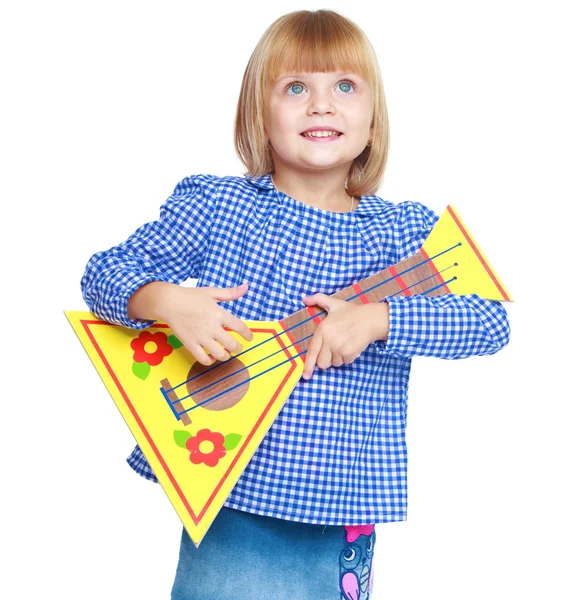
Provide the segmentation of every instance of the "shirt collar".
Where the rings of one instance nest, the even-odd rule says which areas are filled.
[[[247,174],[245,177],[252,185],[261,189],[268,190],[273,189],[273,184],[271,178],[271,173],[267,173],[259,177],[253,177]]]
[[[389,208],[390,203],[377,196],[362,196],[361,201],[354,212],[355,215],[360,216],[372,216],[377,215]],[[245,175],[245,177],[250,184],[260,189],[267,190],[274,190],[275,188],[272,181],[270,172],[258,177],[253,177],[249,175]]]

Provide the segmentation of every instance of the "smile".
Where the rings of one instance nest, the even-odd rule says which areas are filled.
[[[315,132],[309,133],[300,134],[303,138],[309,141],[317,143],[328,143],[334,141],[343,135],[342,133],[326,132]]]

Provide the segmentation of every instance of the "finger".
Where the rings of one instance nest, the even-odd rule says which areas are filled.
[[[340,353],[334,352],[332,354],[332,361],[331,359],[332,366],[338,367],[343,365],[345,361],[344,361],[343,357]]]
[[[248,290],[248,284],[244,283],[236,287],[226,288],[213,288],[215,287],[206,288],[212,297],[219,302],[228,301],[236,299],[244,295]]]
[[[351,364],[360,354],[361,353],[353,352],[347,352],[349,353],[344,353],[342,354],[343,358],[345,364]]]
[[[306,296],[302,298],[302,301],[307,305],[315,305],[316,303],[316,298],[317,294],[313,294],[315,295]]]
[[[242,350],[242,345],[238,343],[236,339],[226,331],[222,330],[218,335],[216,339],[217,339],[218,343],[222,345],[229,353],[234,354],[239,354]]]
[[[356,355],[352,355],[346,358],[345,359],[345,364],[351,364],[359,357]]]
[[[205,344],[205,346],[212,357],[218,360],[225,361],[231,358],[230,353],[221,345],[215,340],[211,340],[211,341]]]
[[[226,314],[225,325],[230,329],[240,335],[244,340],[250,341],[253,339],[253,335],[251,331],[244,321],[227,312]]]
[[[322,293],[318,293],[304,298],[302,299],[304,303],[308,306],[319,306],[328,311],[331,304],[330,297]]]
[[[304,368],[303,377],[306,380],[310,378],[313,372],[316,362],[316,360],[319,354],[322,343],[321,338],[321,333],[317,331],[312,338],[306,353],[305,364]]]
[[[186,345],[186,347],[191,353],[198,363],[205,365],[210,365],[214,363],[215,359],[207,354],[201,345],[195,344],[190,346]]]
[[[324,345],[321,350],[316,362],[317,366],[321,369],[326,369],[331,366],[332,362],[332,353],[329,347]]]

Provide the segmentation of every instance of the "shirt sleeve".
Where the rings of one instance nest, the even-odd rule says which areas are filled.
[[[502,303],[485,299],[475,294],[465,295],[448,294],[443,296],[429,297],[422,295],[406,296],[390,296],[385,298],[389,308],[389,324],[387,341],[376,341],[375,345],[380,354],[409,358],[416,356],[431,356],[446,359],[459,359],[471,356],[494,354],[509,342],[510,328],[507,313]],[[421,247],[439,217],[425,206],[414,202],[406,202],[396,235],[397,263],[416,253]]]
[[[173,193],[161,207],[159,220],[142,225],[124,242],[107,250],[95,253],[89,260],[81,281],[82,295],[91,312],[102,319],[136,329],[142,329],[152,325],[153,321],[129,318],[127,312],[128,300],[138,288],[152,281],[162,281],[179,284],[189,278],[198,278],[208,241],[210,225],[213,221],[215,212],[215,196],[214,175],[199,175],[184,178],[176,187]]]

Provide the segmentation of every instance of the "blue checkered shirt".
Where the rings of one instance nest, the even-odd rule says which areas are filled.
[[[162,207],[159,220],[143,225],[122,244],[91,256],[82,280],[83,296],[91,311],[100,318],[136,329],[147,327],[152,321],[128,319],[127,300],[140,286],[155,280],[179,283],[194,277],[200,286],[230,287],[249,282],[247,294],[222,306],[243,320],[279,320],[303,308],[302,297],[320,292],[330,295],[416,253],[439,217],[419,202],[390,203],[377,196],[363,196],[355,212],[337,213],[321,210],[292,199],[274,187],[269,174],[258,178],[202,174],[183,179]],[[300,380],[226,501],[225,506],[267,516],[315,524],[347,525],[406,520],[407,503],[407,455],[405,438],[408,383],[412,356],[426,356],[453,359],[496,353],[509,341],[510,328],[503,304],[478,297],[448,295],[439,297],[388,297],[389,333],[387,341],[373,342],[352,364],[315,371],[310,381]],[[138,445],[127,461],[142,476],[157,481]]]

